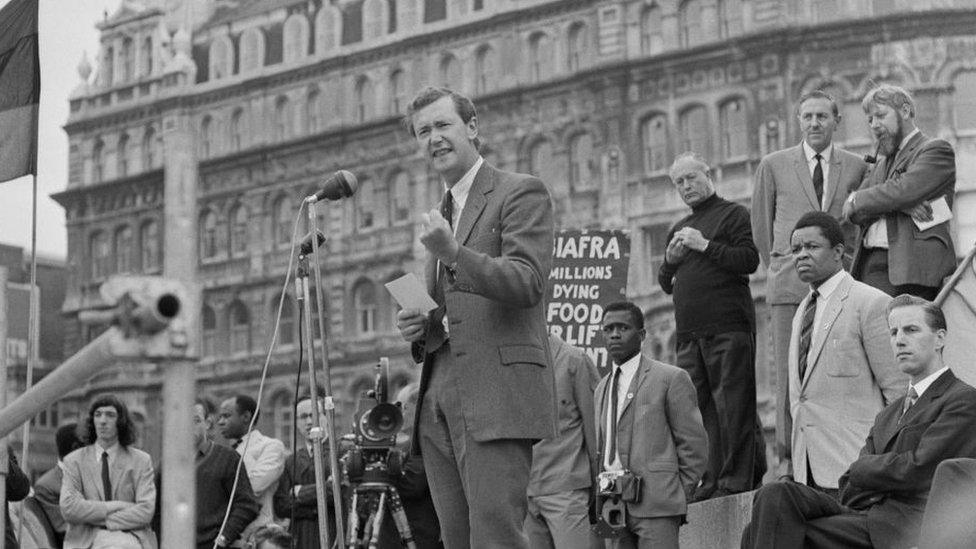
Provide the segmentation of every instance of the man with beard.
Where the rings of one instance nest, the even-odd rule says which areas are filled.
[[[844,206],[844,217],[861,226],[851,271],[854,277],[893,296],[904,293],[915,295],[931,300],[935,298],[943,281],[955,268],[955,253],[947,219],[923,230],[918,224],[934,220],[932,204],[943,199],[951,210],[955,184],[955,162],[953,148],[944,140],[925,137],[915,125],[915,104],[910,94],[900,87],[884,84],[870,91],[861,102],[869,124],[878,142],[878,153],[883,156],[860,189],[849,196]]]

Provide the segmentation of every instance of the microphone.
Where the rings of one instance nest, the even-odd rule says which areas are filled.
[[[300,254],[306,256],[312,253],[313,249],[312,237],[312,233],[307,233],[299,245],[300,250]],[[325,243],[326,239],[322,231],[317,230],[316,233],[317,247],[321,247]]]
[[[358,182],[355,176],[351,172],[344,170],[339,170],[327,179],[320,190],[313,195],[306,197],[305,202],[314,203],[323,200],[323,199],[333,201],[352,196],[356,191],[358,187]]]

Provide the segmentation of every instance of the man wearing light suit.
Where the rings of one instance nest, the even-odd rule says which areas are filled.
[[[834,145],[831,138],[841,119],[835,99],[823,91],[813,91],[801,97],[797,104],[796,112],[803,138],[799,145],[771,153],[762,159],[756,171],[752,202],[752,234],[762,262],[768,269],[766,280],[766,301],[770,307],[774,362],[779,370],[778,379],[784,379],[789,347],[791,322],[799,303],[808,292],[807,285],[798,278],[790,254],[790,237],[797,220],[808,211],[824,211],[840,220],[844,201],[850,193],[861,185],[868,167],[862,159]],[[845,223],[845,246],[852,246],[855,227]],[[778,402],[785,402],[787,395],[786,383],[780,383],[777,389]],[[782,423],[786,417],[779,416],[777,433],[786,436],[791,426]],[[780,454],[789,449],[789,440],[778,440]]]
[[[915,106],[911,95],[900,87],[884,84],[870,91],[861,102],[878,143],[878,153],[884,156],[859,190],[849,196],[844,205],[844,216],[861,226],[851,271],[854,277],[891,295],[906,293],[932,300],[936,297],[944,279],[955,270],[956,258],[948,220],[922,230],[915,222],[933,221],[932,203],[944,199],[951,210],[955,186],[955,153],[948,141],[925,137],[915,125]]]
[[[536,177],[500,171],[485,163],[477,151],[478,120],[471,100],[446,88],[426,88],[411,102],[405,122],[425,157],[445,183],[446,191],[440,207],[425,214],[421,242],[427,250],[426,284],[438,307],[429,314],[408,309],[398,312],[398,327],[405,340],[411,342],[414,359],[422,364],[413,451],[421,451],[445,544],[447,548],[474,547],[525,548],[528,544],[522,532],[533,442],[556,435],[556,405],[543,305],[554,241],[552,203],[545,185]]]
[[[64,549],[156,549],[157,539],[150,526],[155,508],[156,494],[152,462],[147,453],[131,447],[136,438],[127,407],[116,397],[109,395],[96,399],[90,407],[87,426],[89,445],[74,451],[65,457],[60,502],[62,514],[68,525],[64,540]]]
[[[793,420],[792,445],[792,477],[798,482],[836,495],[839,478],[855,459],[875,417],[885,406],[904,394],[909,378],[896,367],[893,353],[889,342],[886,308],[891,299],[887,294],[853,279],[843,268],[844,238],[839,221],[825,212],[809,212],[800,218],[792,234],[792,253],[799,278],[810,285],[811,291],[803,300],[793,321],[789,360],[790,413]]]
[[[598,458],[601,471],[630,471],[642,479],[639,502],[625,504],[626,533],[610,542],[613,548],[665,549],[678,547],[678,532],[687,510],[687,503],[705,471],[708,458],[707,436],[697,401],[696,391],[689,374],[683,369],[654,360],[640,353],[645,335],[643,313],[634,303],[619,302],[606,305],[602,326],[606,348],[613,362],[612,372],[601,380],[595,391],[597,435],[601,450]]]
[[[976,389],[957,379],[942,360],[946,329],[945,316],[937,305],[915,296],[902,294],[887,306],[890,340],[899,368],[911,378],[907,394],[889,405],[878,414],[857,459],[852,462],[840,480],[840,501],[808,486],[792,482],[776,482],[762,487],[754,496],[752,521],[743,534],[742,547],[761,549],[824,548],[860,549],[864,548],[905,549],[918,545],[919,530],[936,469],[944,460],[960,457],[976,457]]]

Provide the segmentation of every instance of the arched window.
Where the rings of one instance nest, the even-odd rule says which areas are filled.
[[[275,203],[273,209],[273,224],[274,242],[278,245],[288,245],[291,241],[293,218],[293,210],[290,198],[287,196],[281,196]]]
[[[678,20],[679,18],[679,43],[681,47],[686,48],[695,46],[703,42],[701,0],[684,0],[679,7]]]
[[[218,248],[218,225],[217,214],[207,209],[201,216],[200,225],[200,258],[205,259],[216,257]]]
[[[588,53],[589,42],[587,33],[588,29],[584,23],[576,23],[570,29],[568,34],[567,53],[567,69],[572,72],[580,70],[585,64]]]
[[[276,100],[275,105],[273,127],[273,135],[276,140],[283,140],[291,137],[291,115],[290,104],[288,98],[284,96],[279,96]]]
[[[645,8],[641,14],[641,53],[645,55],[654,55],[661,52],[664,48],[661,9],[659,5],[655,3]]]
[[[723,159],[735,158],[748,154],[749,135],[748,134],[746,114],[746,105],[744,99],[736,98],[725,102],[720,107],[720,127],[722,155]]]
[[[390,112],[394,114],[401,114],[405,112],[406,105],[409,100],[405,95],[406,88],[405,79],[405,75],[403,70],[398,69],[393,71],[390,77]]]
[[[127,37],[123,40],[121,52],[122,60],[122,67],[121,82],[128,82],[133,79],[134,75],[135,51],[133,40]]]
[[[648,173],[656,172],[667,168],[668,148],[668,136],[667,121],[664,115],[657,114],[646,118],[641,125],[641,140],[644,171]]]
[[[355,99],[357,122],[363,122],[374,117],[374,107],[375,99],[373,85],[369,77],[363,76],[358,81],[355,88]]]
[[[780,136],[780,124],[778,120],[774,119],[769,119],[764,122],[760,128],[761,152],[764,155],[777,150],[781,149]]]
[[[461,88],[461,69],[460,64],[455,56],[451,54],[447,54],[442,57],[440,65],[440,77],[442,85],[449,88],[456,89]]]
[[[428,23],[446,19],[447,15],[447,4],[446,0],[424,0],[424,9],[423,22]]]
[[[209,115],[205,115],[202,120],[200,126],[200,150],[202,158],[209,158],[211,154],[212,140],[212,117]]]
[[[209,65],[210,79],[215,80],[231,76],[233,64],[232,58],[233,54],[233,47],[228,37],[224,36],[214,38],[210,45]]]
[[[356,227],[360,230],[365,230],[373,228],[376,224],[374,207],[375,208],[374,190],[369,181],[362,181],[354,200],[356,207],[355,213],[356,217]]]
[[[360,42],[363,38],[363,4],[358,2],[344,4],[342,11],[342,29],[341,42],[343,45]]]
[[[401,223],[409,221],[413,208],[413,203],[412,198],[414,186],[413,182],[408,173],[404,172],[398,172],[392,182],[392,205],[391,218],[393,224]]]
[[[475,65],[476,80],[475,85],[477,93],[484,94],[493,91],[497,86],[497,55],[491,46],[484,45],[477,50],[475,58]]]
[[[356,328],[356,333],[361,334],[370,334],[376,331],[376,316],[377,306],[375,285],[371,281],[365,280],[357,285],[353,293]]]
[[[108,234],[99,230],[90,236],[90,253],[92,269],[92,278],[96,280],[106,277],[111,273],[111,247]]]
[[[337,28],[338,17],[335,10],[337,9],[330,4],[323,2],[315,20],[315,43],[316,53],[321,55],[331,51],[336,48]]]
[[[97,183],[103,181],[104,177],[104,153],[105,146],[101,139],[97,139],[94,144],[92,150],[92,182]]]
[[[952,96],[954,116],[954,125],[956,131],[976,130],[976,71],[969,70],[957,73],[953,81],[953,92]]]
[[[143,223],[140,229],[140,267],[142,272],[146,273],[154,271],[159,267],[160,260],[159,255],[160,248],[158,224],[154,221],[150,220]]]
[[[114,49],[110,46],[104,47],[102,59],[99,70],[103,86],[108,87],[112,86],[115,82],[114,77]]]
[[[156,136],[154,128],[150,126],[146,128],[143,137],[141,151],[141,155],[143,162],[143,169],[146,171],[150,170],[156,167],[157,158],[156,157]]]
[[[283,59],[285,63],[290,63],[295,62],[305,57],[308,51],[308,22],[304,15],[299,13],[295,13],[288,17],[283,26]]]
[[[133,238],[132,229],[128,226],[124,226],[117,229],[114,236],[115,266],[115,272],[124,274],[132,272],[133,246]]]
[[[553,51],[552,42],[549,36],[542,32],[534,34],[530,37],[529,44],[529,58],[530,80],[533,82],[537,82],[550,78],[553,65]]]
[[[240,40],[241,59],[240,60],[240,73],[246,73],[256,71],[262,67],[264,63],[264,37],[260,29],[254,28],[250,28],[243,31]]]
[[[573,189],[580,190],[592,188],[596,183],[592,169],[593,147],[593,141],[592,136],[588,133],[581,133],[574,137],[570,143],[570,184]]]
[[[296,333],[295,309],[293,301],[291,297],[286,295],[282,304],[282,311],[279,325],[278,342],[282,345],[292,345],[296,340],[296,336],[301,338],[301,335]],[[271,303],[271,318],[275,317],[279,303],[280,296],[277,296]]]
[[[699,105],[688,108],[679,115],[680,140],[680,146],[681,152],[696,152],[708,159],[709,153],[707,146],[708,140],[708,133],[707,118],[705,108]]]
[[[126,177],[129,172],[129,165],[128,161],[129,149],[129,139],[128,134],[124,133],[120,135],[117,145],[117,177]]]
[[[275,395],[271,402],[271,406],[274,426],[273,433],[273,437],[282,441],[286,449],[292,448],[292,437],[295,417],[294,416],[294,408],[289,391],[281,391]]]
[[[313,88],[308,93],[305,104],[305,119],[307,127],[307,132],[311,134],[320,131],[321,127],[321,114],[322,110],[321,103],[321,95],[317,89]]]
[[[531,147],[529,156],[530,160],[530,168],[529,172],[537,176],[548,186],[553,195],[561,196],[565,194],[567,185],[564,177],[560,177],[556,168],[553,156],[553,149],[552,145],[548,140],[542,139],[537,142]]]
[[[217,317],[215,311],[210,306],[204,305],[202,312],[201,324],[202,326],[202,347],[201,352],[202,356],[209,357],[216,356],[217,352],[216,346],[217,344]]]
[[[148,36],[143,41],[143,42],[140,54],[141,59],[140,60],[141,72],[142,76],[147,76],[153,73],[153,49],[152,38]]]
[[[242,125],[243,109],[239,108],[234,110],[230,119],[229,128],[229,138],[231,149],[234,151],[239,151],[242,147]]]
[[[238,204],[231,210],[230,248],[232,255],[240,255],[246,253],[247,249],[249,216],[246,206],[242,204]]]
[[[230,344],[230,349],[231,353],[248,353],[251,349],[251,316],[245,304],[240,301],[234,301],[229,308]]]
[[[727,39],[742,33],[742,9],[741,0],[717,0],[717,9],[719,28],[719,37],[722,39]]]

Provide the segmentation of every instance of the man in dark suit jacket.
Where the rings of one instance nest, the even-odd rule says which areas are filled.
[[[769,548],[818,547],[899,549],[916,546],[923,513],[936,468],[943,460],[956,457],[976,457],[976,390],[958,379],[943,363],[941,356],[946,330],[945,318],[939,307],[916,296],[900,295],[887,307],[892,346],[899,366],[911,379],[907,396],[895,400],[877,416],[859,456],[840,479],[841,502],[808,486],[790,482],[779,482],[765,486],[755,496],[752,522],[743,534],[742,547]]]
[[[885,158],[877,163],[861,189],[850,195],[844,206],[844,216],[861,226],[851,272],[854,277],[891,295],[907,293],[931,300],[935,298],[944,278],[953,272],[956,259],[948,220],[922,230],[915,221],[932,221],[931,203],[943,199],[952,208],[955,184],[955,162],[953,149],[945,140],[927,138],[915,127],[915,105],[909,93],[898,86],[882,85],[868,93],[861,102],[878,142],[878,151]]]
[[[598,460],[601,472],[630,471],[642,479],[639,501],[625,503],[626,534],[613,539],[610,545],[615,549],[634,548],[677,549],[679,528],[687,509],[687,503],[705,471],[708,458],[707,436],[697,402],[695,389],[688,372],[652,359],[640,353],[645,334],[642,311],[631,302],[616,302],[606,306],[602,327],[608,353],[613,361],[612,372],[600,381],[595,390],[595,402],[597,433],[600,449]],[[605,504],[605,499],[599,495],[598,508]]]
[[[527,547],[522,531],[533,441],[555,436],[555,400],[543,305],[546,282],[550,269],[554,238],[552,204],[546,185],[533,176],[500,171],[485,163],[477,151],[478,120],[471,100],[446,88],[426,88],[411,102],[406,121],[430,165],[442,177],[447,191],[440,207],[424,215],[424,229],[419,239],[429,252],[426,270],[427,287],[439,306],[429,316],[413,309],[398,313],[398,326],[404,339],[412,343],[414,359],[423,363],[414,449],[421,450],[446,547]]]
[[[34,486],[34,496],[44,512],[45,516],[56,536],[59,544],[63,542],[66,525],[60,510],[60,493],[61,489],[65,456],[84,445],[77,432],[78,428],[77,423],[69,423],[58,428],[55,435],[57,449],[59,458],[57,465],[44,473],[37,481]]]

